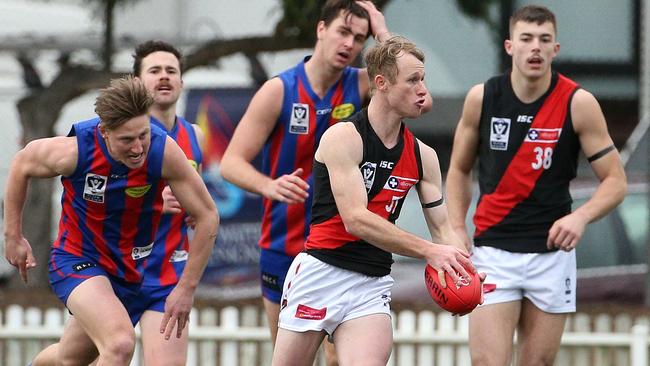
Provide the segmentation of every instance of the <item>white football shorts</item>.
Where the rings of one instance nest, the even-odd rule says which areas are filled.
[[[576,312],[576,259],[575,250],[568,252],[559,250],[554,252],[544,253],[515,253],[488,246],[473,247],[471,260],[480,273],[484,271],[487,275],[484,285],[484,291],[493,288],[495,290],[484,293],[484,305],[514,301],[518,301],[525,297],[541,310],[550,313],[563,313]]]
[[[345,321],[373,314],[384,313],[390,317],[390,311],[391,289],[394,281],[390,275],[379,277],[373,277],[336,267],[323,262],[304,252],[298,255],[291,264],[284,283],[279,320],[279,327],[285,329],[298,332],[313,331],[324,331],[331,337],[338,326]]]

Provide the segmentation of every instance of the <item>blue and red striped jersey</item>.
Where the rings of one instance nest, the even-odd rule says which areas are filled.
[[[313,185],[312,168],[313,158],[320,139],[327,128],[340,120],[348,117],[361,109],[361,99],[359,92],[358,69],[350,67],[345,68],[341,77],[326,93],[322,100],[311,88],[304,67],[307,58],[294,67],[281,73],[278,77],[282,80],[284,87],[283,102],[281,112],[276,124],[263,149],[262,172],[274,179],[286,174],[290,174],[299,168],[303,169],[302,177],[310,186],[309,196],[303,204],[288,204],[263,198],[263,214],[260,244],[262,248],[283,252],[293,257],[303,250],[309,230],[312,189]]]
[[[173,214],[163,214],[161,218],[153,248],[146,261],[145,268],[144,285],[160,286],[173,285],[177,283],[184,269],[187,260],[189,248],[188,229],[185,219],[187,215],[183,209],[183,213]],[[176,141],[185,154],[190,164],[197,170],[202,162],[202,154],[193,125],[181,117],[177,116],[175,125],[167,134]],[[165,125],[151,116],[151,123],[166,131]]]
[[[155,127],[151,128],[151,143],[144,165],[137,169],[130,169],[110,156],[98,127],[99,118],[74,124],[68,136],[77,136],[78,158],[76,170],[69,176],[61,178],[63,191],[61,202],[62,210],[59,225],[59,234],[53,246],[66,252],[93,260],[110,274],[122,278],[128,282],[138,283],[142,281],[142,258],[152,247],[162,208],[162,190],[165,184],[161,176],[166,133]]]

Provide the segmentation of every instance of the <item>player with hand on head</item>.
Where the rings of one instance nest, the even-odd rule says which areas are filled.
[[[368,108],[328,129],[323,136],[314,158],[314,200],[309,237],[305,244],[306,250],[294,259],[284,284],[278,336],[273,357],[273,365],[312,365],[319,344],[327,334],[333,340],[338,360],[344,365],[386,365],[392,348],[392,328],[390,316],[390,293],[393,281],[390,275],[393,253],[424,259],[444,276],[447,272],[456,283],[475,269],[464,247],[451,228],[442,198],[441,172],[435,151],[415,138],[401,120],[420,116],[426,103],[428,92],[424,83],[424,55],[414,44],[401,37],[392,37],[369,50],[365,57],[374,90]],[[394,225],[408,191],[416,187],[434,244],[404,231]]]
[[[327,0],[324,5],[316,29],[317,40],[313,53],[294,67],[267,81],[254,96],[246,112],[239,123],[221,162],[221,172],[225,179],[246,190],[263,196],[263,216],[260,242],[261,252],[260,263],[263,300],[273,341],[276,337],[278,316],[282,289],[287,272],[293,258],[302,251],[309,231],[310,212],[312,201],[312,162],[316,148],[323,134],[328,127],[360,110],[369,92],[368,70],[351,67],[371,33],[378,42],[390,37],[383,14],[369,1],[341,0]],[[251,163],[261,150],[263,158],[263,168],[259,172]],[[425,111],[431,108],[431,98],[427,92],[423,107]]]
[[[566,77],[552,70],[551,64],[559,51],[555,15],[545,7],[530,5],[517,10],[510,19],[510,39],[505,41],[505,49],[512,59],[512,69],[472,88],[468,93],[456,132],[447,181],[450,217],[453,226],[469,250],[473,247],[465,229],[465,218],[471,199],[471,171],[477,156],[480,197],[474,218],[475,228],[472,259],[477,268],[488,273],[488,285],[495,290],[484,295],[485,303],[470,314],[469,339],[473,365],[503,365],[511,363],[514,334],[517,330],[517,364],[552,365],[558,350],[567,314],[575,311],[576,260],[575,249],[587,224],[604,216],[623,200],[626,192],[626,178],[620,158],[609,135],[603,114],[594,96]],[[582,149],[600,182],[594,196],[572,213],[569,183],[576,175],[578,154]]]

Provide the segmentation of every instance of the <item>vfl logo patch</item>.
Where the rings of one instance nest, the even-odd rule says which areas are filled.
[[[132,259],[134,260],[138,260],[146,257],[150,255],[152,251],[153,245],[153,243],[143,247],[134,247],[132,250]]]
[[[172,253],[169,262],[175,263],[173,262],[179,262],[186,261],[188,257],[188,252],[185,250],[177,250]]]
[[[549,143],[554,143],[558,141],[561,134],[562,128],[551,129],[537,128],[531,128],[528,132],[524,141],[526,142]]]
[[[143,185],[145,186],[131,187],[125,189],[125,193],[129,196],[135,198],[139,198],[143,196],[150,190],[151,186],[152,185]]]
[[[309,107],[307,104],[299,103],[293,103],[291,114],[290,124],[289,128],[289,132],[295,134],[307,134],[309,130]]]
[[[327,310],[327,308],[317,309],[301,304],[299,304],[296,311],[295,316],[297,318],[311,320],[321,320],[325,318]]]
[[[371,192],[370,191],[373,185],[376,174],[377,164],[375,163],[369,162],[365,162],[361,167],[361,171],[367,192]]]
[[[402,177],[396,176],[390,176],[383,187],[384,189],[399,192],[405,192],[418,182],[416,179]]]
[[[83,199],[94,202],[99,203],[104,203],[105,191],[108,177],[91,173],[87,173],[85,180],[83,195]]]
[[[508,143],[509,137],[509,132],[510,124],[511,120],[507,118],[492,117],[490,125],[490,148],[493,150],[507,150]]]
[[[75,272],[79,272],[88,268],[95,267],[97,265],[91,262],[83,262],[81,263],[73,264],[72,266],[72,270]]]
[[[353,104],[349,103],[345,103],[338,106],[334,108],[331,114],[332,119],[340,120],[344,118],[346,118],[350,116],[355,112],[355,108]]]

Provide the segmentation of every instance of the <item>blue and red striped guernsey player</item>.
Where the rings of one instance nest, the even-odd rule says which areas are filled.
[[[260,243],[261,251],[260,261],[262,293],[272,337],[275,341],[282,288],[287,271],[294,257],[303,250],[309,230],[311,204],[313,157],[322,135],[329,126],[358,112],[368,96],[369,83],[367,70],[349,66],[356,60],[370,33],[377,39],[386,39],[389,35],[384,18],[371,1],[328,0],[323,7],[316,29],[317,39],[313,54],[292,68],[267,81],[255,95],[238,126],[221,162],[221,171],[224,178],[242,188],[263,196],[263,217]],[[263,171],[258,171],[251,162],[261,150],[263,155]],[[431,105],[429,96],[427,108]]]
[[[130,301],[129,312],[133,325],[139,322],[142,332],[144,361],[146,365],[185,365],[187,360],[188,331],[186,327],[181,336],[167,339],[158,334],[165,307],[165,301],[179,280],[187,261],[189,248],[187,215],[167,186],[163,190],[164,204],[158,227],[154,244],[151,249],[140,254],[144,261],[144,275],[142,286],[135,297]],[[148,41],[136,46],[134,57],[133,74],[143,81],[144,85],[154,98],[154,102],[150,110],[151,124],[160,128],[175,140],[185,154],[191,166],[198,171],[202,161],[203,134],[200,129],[176,114],[176,105],[182,90],[182,56],[179,50],[170,44],[160,41]],[[37,355],[32,362],[33,366],[56,365],[56,360],[79,359],[83,354],[84,363],[90,363],[97,356],[97,350],[91,340],[81,332],[70,331],[76,324],[73,316],[65,328],[77,337],[67,336],[62,346],[58,343],[51,345]]]
[[[169,339],[174,329],[178,338],[187,324],[194,294],[214,242],[218,225],[218,213],[200,177],[187,161],[185,154],[161,129],[151,126],[148,113],[153,100],[142,82],[131,77],[111,81],[110,87],[102,90],[95,103],[98,118],[74,125],[70,136],[39,139],[31,142],[17,154],[12,163],[6,188],[5,221],[6,256],[10,263],[19,268],[22,278],[27,281],[27,269],[36,265],[30,246],[22,234],[22,211],[29,179],[61,175],[64,188],[59,233],[50,257],[50,282],[55,292],[75,318],[72,329],[66,328],[61,345],[68,335],[73,339],[81,333],[96,346],[99,353],[98,364],[128,365],[135,348],[135,335],[129,314],[129,307],[142,283],[144,259],[152,247],[162,210],[162,196],[163,182],[167,183],[180,202],[196,220],[195,234],[191,244],[194,255],[190,255],[183,275],[168,298],[160,330]],[[87,350],[87,343],[69,345]]]
[[[528,5],[517,10],[510,19],[510,38],[505,41],[505,50],[512,58],[512,69],[469,90],[456,132],[447,182],[449,211],[452,224],[469,251],[473,244],[466,232],[465,219],[471,199],[471,170],[478,157],[478,181],[481,195],[476,209],[472,259],[477,269],[486,273],[484,304],[473,311],[469,319],[469,342],[472,365],[498,365],[511,364],[552,365],[558,351],[567,315],[576,309],[576,262],[575,249],[587,224],[605,215],[624,199],[626,188],[626,179],[621,161],[608,133],[604,116],[594,96],[566,77],[554,71],[550,65],[559,51],[555,15],[544,6]],[[568,184],[576,176],[578,155],[582,149],[601,183],[592,198],[574,212]],[[516,330],[518,360],[512,361],[513,337]]]

